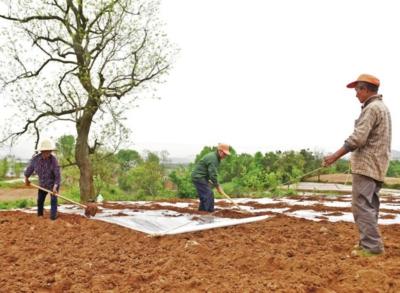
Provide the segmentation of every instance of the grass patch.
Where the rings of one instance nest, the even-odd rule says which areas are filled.
[[[36,202],[32,201],[34,200],[24,199],[19,199],[21,200],[10,201],[6,201],[0,202],[0,209],[2,210],[6,210],[20,208],[26,208],[36,206]]]
[[[167,190],[161,194],[156,196],[149,195],[145,195],[131,194],[124,191],[116,186],[110,186],[103,189],[100,193],[105,201],[149,201],[170,199],[174,199],[178,198],[174,192]],[[74,201],[79,202],[81,201],[80,196],[80,191],[79,186],[72,186],[70,187],[64,187],[61,193],[61,195],[66,197]],[[61,203],[69,203],[69,202],[60,198],[59,201]]]
[[[288,187],[284,188],[275,188],[263,190],[254,190],[247,188],[242,187],[232,182],[221,184],[224,190],[230,197],[237,198],[245,197],[248,198],[259,198],[270,197],[268,198],[277,197],[281,197],[293,195],[297,194],[296,190]],[[214,192],[216,198],[225,198],[217,193],[219,192]]]
[[[0,181],[0,188],[9,188],[11,189],[24,187],[24,184],[21,178],[21,182],[10,182]]]
[[[400,183],[388,184],[390,183],[384,183],[383,186],[383,188],[396,189],[400,189]]]

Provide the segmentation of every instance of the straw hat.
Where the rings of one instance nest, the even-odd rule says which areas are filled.
[[[220,150],[226,154],[226,155],[230,155],[230,151],[229,150],[230,146],[227,144],[219,143],[218,146],[218,150]]]
[[[361,74],[356,80],[352,82],[347,85],[347,88],[354,88],[356,87],[358,82],[366,82],[374,85],[379,87],[380,83],[380,80],[376,77],[372,75],[368,74]]]
[[[51,140],[49,139],[43,139],[40,144],[39,149],[38,147],[37,151],[52,151],[56,150],[56,149],[53,144]]]

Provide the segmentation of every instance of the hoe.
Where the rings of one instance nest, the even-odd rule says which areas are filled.
[[[32,183],[30,183],[30,185],[47,192],[63,199],[67,201],[77,205],[85,209],[85,216],[89,218],[95,216],[98,211],[97,205],[92,203],[85,205],[82,204],[65,197],[57,193],[55,193],[49,190],[39,186]]]

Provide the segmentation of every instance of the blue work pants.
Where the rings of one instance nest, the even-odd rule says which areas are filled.
[[[199,207],[199,211],[203,211],[212,212],[214,211],[214,195],[212,190],[208,183],[205,181],[193,181],[194,186],[195,185],[199,198],[200,202]]]
[[[44,204],[46,198],[47,192],[39,189],[38,191],[37,206],[37,212],[38,216],[43,216]],[[50,219],[55,220],[57,217],[57,196],[53,195],[51,195],[51,201],[50,199],[51,205]]]

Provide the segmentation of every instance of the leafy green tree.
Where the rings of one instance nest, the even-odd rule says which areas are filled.
[[[117,158],[114,154],[104,151],[99,150],[95,154],[91,155],[91,161],[93,165],[94,183],[96,195],[97,194],[101,193],[102,190],[118,183],[118,176],[122,173],[117,171],[120,165]]]
[[[61,186],[64,187],[74,187],[78,185],[80,176],[79,169],[76,165],[72,165],[74,166],[70,166],[63,168],[61,172],[62,176]]]
[[[240,181],[242,186],[249,188],[253,190],[260,190],[264,189],[268,187],[268,183],[267,178],[268,174],[260,168],[252,168],[245,174],[243,176]]]
[[[192,168],[190,167],[184,167],[180,166],[180,167],[170,173],[169,176],[170,180],[174,183],[177,188],[177,196],[181,198],[195,198],[196,196],[196,191],[191,179],[191,174]]]
[[[4,179],[6,177],[8,170],[9,166],[7,158],[3,158],[1,161],[0,166],[0,178]]]
[[[387,172],[387,176],[390,177],[400,177],[400,161],[398,160],[393,160],[391,161],[390,162],[389,167]]]
[[[128,171],[130,169],[142,163],[144,161],[143,160],[138,152],[134,150],[130,150],[124,149],[123,150],[119,150],[116,156],[122,172]]]
[[[25,0],[17,1],[10,0],[2,2],[9,7],[0,11],[0,19],[3,23],[7,21],[12,25],[3,27],[2,57],[0,63],[0,85],[4,90],[4,97],[9,97],[18,111],[25,114],[15,116],[8,126],[6,137],[0,140],[13,142],[23,134],[36,134],[36,147],[42,132],[57,124],[72,123],[76,130],[76,139],[74,155],[80,174],[80,196],[83,201],[94,199],[93,167],[90,157],[99,146],[116,145],[127,139],[129,131],[123,124],[124,111],[132,107],[139,96],[152,95],[155,85],[163,81],[163,77],[168,73],[175,52],[162,29],[162,24],[158,18],[159,2],[154,0],[104,0],[100,1],[66,0],[53,1]]]
[[[303,149],[301,150],[300,151],[300,155],[303,157],[304,161],[304,168],[303,172],[306,173],[310,172],[321,167],[322,160],[322,156],[317,154],[317,155],[307,149]]]
[[[282,176],[282,182],[284,183],[297,181],[298,177],[303,174],[302,170],[304,169],[305,160],[301,155],[293,151],[288,151],[281,153],[279,159],[275,162],[274,169],[279,176]]]
[[[146,157],[146,163],[154,163],[159,165],[161,161],[161,160],[158,155],[154,152],[147,152]]]
[[[205,155],[209,153],[210,152],[216,151],[217,149],[217,147],[213,146],[215,147],[205,146],[197,156],[196,154],[195,163],[196,163]]]
[[[119,181],[119,185],[123,190],[127,191],[131,191],[141,196],[145,195],[156,196],[161,194],[164,190],[164,183],[167,177],[165,173],[165,169],[163,165],[160,164],[160,158],[154,153],[149,152],[146,158],[142,163],[131,169],[124,174],[120,176]]]
[[[349,160],[343,159],[337,160],[334,166],[335,168],[334,172],[337,173],[348,173],[350,168],[350,164]]]
[[[164,174],[162,168],[157,164],[153,162],[147,162],[143,164],[136,167],[129,171],[129,173],[131,180],[132,189],[139,195],[147,195],[156,196],[160,194],[163,190],[164,178]]]
[[[75,144],[75,140],[74,136],[70,135],[63,135],[57,140],[56,145],[58,152],[58,158],[60,162],[60,165],[64,167],[67,166],[76,165],[74,156]]]
[[[273,172],[269,172],[271,173],[268,173],[265,179],[266,179],[265,189],[266,188],[270,190],[275,190],[281,183],[280,178]]]
[[[277,170],[277,161],[278,161],[280,156],[280,152],[269,152],[264,155],[263,164],[264,168],[266,171],[267,172],[272,172]]]
[[[20,178],[25,167],[25,164],[20,161],[21,160],[16,160],[14,166],[15,176],[18,178]]]
[[[264,164],[264,157],[262,153],[260,152],[256,152],[254,156],[254,163],[257,168],[263,168]]]
[[[220,178],[222,183],[231,181],[235,178],[240,178],[244,176],[250,169],[254,160],[250,154],[243,153],[238,155],[235,153],[223,160],[220,167]]]

